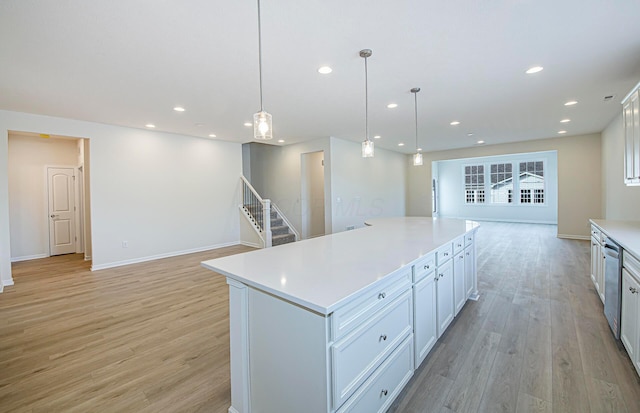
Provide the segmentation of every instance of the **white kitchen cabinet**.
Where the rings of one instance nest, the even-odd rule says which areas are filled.
[[[640,373],[640,262],[632,256],[623,253],[622,288],[621,329],[621,340],[639,375]]]
[[[471,297],[475,288],[474,282],[476,278],[475,259],[475,251],[473,243],[466,246],[464,251],[465,257],[464,271],[465,275],[465,288],[466,292],[465,294],[466,298]]]
[[[461,250],[456,253],[453,259],[453,269],[454,289],[455,311],[455,315],[457,316],[459,312],[465,304],[467,300],[467,291],[465,287],[465,259],[464,250]]]
[[[455,312],[454,287],[453,268],[452,261],[448,260],[443,265],[439,265],[437,269],[437,318],[438,338],[441,337],[444,332],[453,320]]]
[[[414,286],[414,329],[415,351],[415,366],[418,367],[429,353],[435,344],[438,338],[437,309],[436,272],[434,267],[429,274]]]
[[[630,185],[640,185],[640,89],[640,82],[627,96],[623,101],[623,125],[625,138],[624,177],[625,184]]]
[[[591,278],[598,295],[603,303],[605,299],[604,291],[605,287],[604,278],[604,255],[603,242],[604,236],[598,228],[592,225],[591,234]]]

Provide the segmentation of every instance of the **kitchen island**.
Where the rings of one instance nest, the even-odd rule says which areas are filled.
[[[477,297],[474,234],[479,224],[471,221],[414,217],[372,219],[367,227],[262,250],[206,261],[202,265],[225,276],[229,285],[230,315],[232,413],[267,412],[370,412],[386,410],[469,297]]]

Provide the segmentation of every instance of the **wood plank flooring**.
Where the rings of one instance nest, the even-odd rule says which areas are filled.
[[[230,404],[229,359],[228,292],[224,278],[198,266],[201,261],[250,249],[239,246],[94,272],[78,255],[69,255],[13,264],[14,285],[0,295],[0,412],[226,412]],[[589,242],[555,239],[555,226],[483,222],[477,237],[480,301],[468,302],[393,405],[389,412],[640,412],[640,381],[623,349],[613,340],[602,312],[602,307],[589,278]]]
[[[563,240],[555,237],[556,227],[544,225],[496,223],[482,223],[476,238],[477,243],[480,301],[469,301],[410,381],[388,412],[593,412],[640,412],[640,381],[624,349],[614,340],[603,314],[603,308],[590,279],[590,247],[587,241]]]

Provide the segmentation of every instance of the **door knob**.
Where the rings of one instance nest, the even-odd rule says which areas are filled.
[[[51,218],[54,218],[58,216],[59,215],[53,214],[52,213]]]

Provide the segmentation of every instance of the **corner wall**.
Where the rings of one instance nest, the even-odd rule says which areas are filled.
[[[602,198],[601,138],[600,134],[583,135],[544,139],[506,144],[479,146],[468,148],[424,153],[424,165],[420,167],[413,167],[411,156],[406,156],[407,180],[407,216],[431,216],[431,181],[432,177],[431,162],[442,160],[549,151],[557,150],[558,158],[558,237],[588,239],[590,233],[589,218],[602,218]]]

